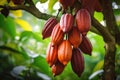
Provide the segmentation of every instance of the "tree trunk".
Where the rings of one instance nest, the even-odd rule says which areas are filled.
[[[109,41],[105,41],[106,45],[105,43],[105,51],[106,49],[104,60],[104,69],[103,67],[104,71],[103,76],[103,80],[115,80],[115,60],[116,46],[116,41],[118,40],[115,40],[116,34],[120,33],[119,32],[119,30],[117,26],[114,14],[112,7],[112,0],[99,0],[101,3],[103,9],[103,13],[106,23],[106,28],[109,32],[111,35],[111,40]]]
[[[108,44],[107,42],[105,46],[106,52],[104,60],[104,67],[103,80],[115,80],[115,54],[116,50],[115,46],[115,42],[109,42]]]

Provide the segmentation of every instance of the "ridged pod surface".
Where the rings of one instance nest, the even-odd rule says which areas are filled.
[[[95,11],[101,12],[102,10],[102,8],[99,2],[99,0],[81,0],[82,4],[82,8],[87,9],[90,14],[93,15],[94,14],[94,10]]]
[[[73,48],[71,62],[72,70],[80,77],[82,73],[84,70],[84,58],[82,54],[82,53],[79,48]]]
[[[75,48],[79,48],[77,47],[81,44],[82,40],[82,35],[79,31],[77,27],[74,26],[72,30],[73,31],[70,31],[68,35],[68,39],[73,46]]]
[[[49,43],[46,53],[46,60],[50,67],[54,64],[56,63],[58,54],[58,47],[56,46],[53,47],[51,44],[52,43]]]
[[[82,42],[79,46],[79,47],[83,53],[84,52],[86,54],[91,55],[92,53],[92,45],[89,39],[85,36],[83,36],[83,38]]]
[[[68,7],[72,7],[75,1],[76,0],[59,0],[59,1],[62,5],[64,9],[67,9]]]
[[[58,23],[54,28],[51,35],[51,40],[52,46],[60,44],[62,42],[64,35],[63,31],[60,29],[60,24]]]
[[[62,73],[65,67],[64,65],[57,60],[57,61],[52,67],[52,72],[54,76],[56,76]]]
[[[58,58],[61,63],[65,65],[71,60],[72,54],[72,48],[70,42],[67,40],[63,40],[61,44],[59,45],[58,50]]]
[[[63,14],[61,17],[60,22],[60,28],[64,31],[62,32],[66,32],[65,33],[70,31],[72,29],[74,22],[74,18],[72,14],[65,13],[67,14]]]
[[[42,33],[43,39],[50,37],[53,30],[53,29],[57,23],[57,20],[54,18],[52,17],[48,19],[45,24],[42,30]]]
[[[91,18],[89,12],[85,9],[81,9],[77,12],[76,17],[76,23],[79,30],[82,34],[86,34],[90,29],[91,23]]]

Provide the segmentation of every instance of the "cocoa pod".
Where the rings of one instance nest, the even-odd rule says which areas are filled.
[[[65,13],[67,14],[63,14],[61,17],[60,22],[60,28],[61,28],[63,32],[68,32],[72,29],[74,22],[74,16],[73,18],[72,14],[71,14]]]
[[[102,10],[102,8],[99,2],[99,0],[81,0],[82,4],[82,8],[87,9],[90,14],[93,15],[94,14],[94,10],[95,11],[101,12]],[[91,3],[92,2],[94,3]]]
[[[94,7],[95,3],[95,0],[81,0],[82,6],[82,8],[87,9],[90,14],[93,15],[94,11],[95,11]]]
[[[52,17],[48,19],[45,24],[42,30],[42,33],[43,39],[50,37],[53,29],[56,24],[57,24],[57,20],[54,18]]]
[[[89,39],[85,36],[83,36],[83,39],[80,45],[79,46],[79,47],[83,53],[90,55],[92,54],[92,45]]]
[[[79,32],[78,28],[74,26],[72,30],[73,31],[70,31],[68,35],[68,39],[73,46],[74,48],[78,48],[79,44],[80,45],[82,41],[82,34],[80,33]]]
[[[53,47],[51,44],[52,43],[49,43],[46,53],[46,60],[50,67],[54,64],[56,63],[58,54],[58,47],[56,46]]]
[[[95,11],[100,12],[104,11],[103,10],[101,5],[99,1],[100,0],[96,0],[96,3],[94,7],[95,7]]]
[[[67,9],[68,7],[72,7],[75,1],[76,0],[59,0],[59,1],[62,5],[64,9]]]
[[[71,63],[72,69],[76,74],[80,77],[84,70],[84,58],[82,54],[82,53],[79,48],[73,48],[72,53]]]
[[[71,60],[72,54],[72,48],[70,42],[67,40],[63,40],[59,46],[58,47],[58,58],[61,63],[65,65]]]
[[[84,34],[88,32],[90,30],[91,22],[91,18],[89,12],[85,9],[81,9],[77,12],[76,17],[76,23],[78,28],[80,32]]]
[[[57,61],[52,67],[52,72],[54,76],[56,76],[62,73],[65,67],[64,65],[57,60]]]
[[[54,28],[52,32],[51,37],[52,46],[60,44],[62,42],[64,35],[63,31],[60,29],[60,24],[58,23]]]

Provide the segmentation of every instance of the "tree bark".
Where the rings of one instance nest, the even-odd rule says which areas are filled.
[[[115,43],[113,40],[113,42],[109,42],[105,44],[106,53],[104,59],[104,68],[103,79],[101,80],[115,80],[115,54],[116,50]]]
[[[111,35],[111,41],[105,41],[106,45],[105,43],[105,49],[106,53],[105,51],[104,63],[104,67],[103,70],[104,68],[103,79],[101,80],[115,80],[115,57],[116,47],[116,43],[117,39],[116,41],[116,35],[120,34],[119,33],[119,30],[117,26],[114,14],[112,7],[112,0],[100,0],[103,10],[103,14],[106,22],[106,29],[108,29],[108,30]]]

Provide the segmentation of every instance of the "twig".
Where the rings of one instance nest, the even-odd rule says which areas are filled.
[[[103,37],[105,42],[109,42],[114,41],[113,38],[113,37],[105,27],[101,24],[93,17],[92,18],[92,25],[100,32]]]
[[[2,50],[6,50],[16,53],[23,53],[19,51],[7,46],[0,46],[1,51]]]
[[[7,9],[12,10],[24,10],[30,13],[36,17],[40,19],[42,19],[46,20],[52,16],[53,15],[45,14],[47,13],[42,13],[34,6],[28,6],[22,5],[12,6],[8,6],[0,5],[0,8],[4,8],[7,7]],[[55,17],[54,15],[53,17]]]

